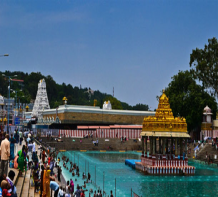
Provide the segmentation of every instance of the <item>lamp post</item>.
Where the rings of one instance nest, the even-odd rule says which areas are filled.
[[[21,90],[16,90],[10,89],[14,92],[12,93],[15,93],[16,103],[15,108],[15,112],[14,122],[15,124],[15,119],[18,115],[19,117],[19,108],[21,106],[18,106],[18,109],[17,106],[17,93],[23,91]],[[20,105],[20,96],[19,98],[19,105]],[[22,97],[24,97],[23,95]]]
[[[7,76],[4,74],[1,75],[7,78],[8,78],[9,83],[8,90],[8,100],[7,115],[8,119],[7,120],[7,133],[9,133],[9,113],[10,99],[10,81],[12,77],[17,77],[17,75],[11,76]]]

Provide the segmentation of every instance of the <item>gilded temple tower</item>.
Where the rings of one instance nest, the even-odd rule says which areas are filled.
[[[182,117],[174,117],[172,110],[170,107],[169,101],[163,89],[163,94],[159,99],[159,103],[154,117],[149,116],[149,117],[144,118],[142,132],[141,131],[142,141],[142,151],[141,162],[136,164],[137,168],[147,172],[149,174],[181,174],[181,171],[186,174],[194,174],[194,167],[188,166],[188,163],[186,155],[187,147],[187,139],[191,137],[189,135],[187,132],[187,126],[186,119]]]

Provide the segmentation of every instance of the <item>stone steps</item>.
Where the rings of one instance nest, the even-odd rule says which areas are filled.
[[[206,158],[206,152],[209,158],[209,154],[210,156],[213,161],[213,163],[217,163],[216,164],[218,163],[218,158],[216,159],[213,158],[213,155],[218,155],[218,150],[216,150],[214,146],[213,148],[211,144],[206,144],[204,149],[197,154],[197,160],[204,161],[206,164],[208,160],[208,158]]]
[[[39,197],[40,196],[39,193],[35,193],[34,195],[35,197]]]
[[[17,192],[17,196],[20,197],[21,197],[21,194],[24,182],[25,178],[25,177],[23,174],[22,177],[19,177],[17,183],[16,184]]]
[[[29,192],[30,182],[30,170],[27,170],[24,182],[23,188],[21,192],[22,196],[29,196]]]
[[[46,138],[43,138],[43,142],[42,144],[46,146],[51,145],[49,146],[54,147],[60,150],[104,150],[108,150],[109,145],[110,146],[114,149],[112,150],[141,150],[141,143],[140,141],[134,142],[134,140],[132,139],[130,139],[121,143],[120,139],[116,138],[108,138],[109,141],[105,141],[105,139],[98,139],[99,141],[98,146],[95,146],[92,141],[92,138],[81,138],[82,142],[80,144],[80,139],[76,138],[63,138],[63,142],[48,141],[50,140]],[[94,137],[93,140],[96,140]]]
[[[15,173],[14,183],[17,189],[17,196],[20,197],[34,197],[35,195],[34,191],[34,187],[31,187],[30,182],[31,172],[32,171],[28,170],[25,172],[23,172],[22,177],[18,177],[19,171],[18,169],[10,168],[9,169],[9,170],[13,170]]]
[[[34,187],[31,187],[30,185],[29,192],[29,197],[34,197],[35,195],[34,191]]]
[[[25,173],[24,171],[21,177],[17,174],[19,174],[19,170],[18,169],[10,168],[9,166],[8,171],[13,170],[15,172],[15,176],[13,181],[15,186],[16,186],[17,190],[17,196],[20,197],[32,197],[36,196],[39,197],[39,195],[38,193],[34,193],[34,187],[31,187],[30,182],[31,171],[29,170],[28,169]],[[19,145],[18,149],[19,151],[22,147],[22,144],[21,146]],[[38,146],[36,145],[37,150],[38,150]],[[39,150],[38,153],[39,155]]]

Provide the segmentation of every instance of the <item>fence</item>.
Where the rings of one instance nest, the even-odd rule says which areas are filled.
[[[142,130],[140,129],[95,129],[91,130],[89,129],[83,130],[78,129],[76,130],[59,130],[59,136],[72,137],[82,138],[86,136],[92,136],[96,138],[118,138],[125,137],[128,139],[136,139],[141,138],[140,134]]]
[[[81,152],[62,151],[64,152],[59,152],[58,156],[62,161],[62,157],[65,156],[69,159],[69,162],[67,164],[70,170],[70,162],[74,163],[78,166],[79,166],[80,177],[82,176],[82,172],[86,173],[85,174],[85,178],[87,179],[89,172],[91,175],[91,183],[94,188],[93,190],[101,190],[103,195],[103,197],[110,195],[110,191],[112,189],[113,193],[113,194],[115,197],[119,196],[119,186],[120,182],[118,180],[118,186],[117,183],[117,178],[111,179],[111,176],[107,176],[107,173],[104,172],[101,167],[99,167],[94,163],[85,157],[84,154],[79,153]],[[131,197],[142,197],[139,195],[134,191],[133,191],[131,187]],[[113,190],[112,188],[109,190],[107,187],[108,182],[114,184]],[[75,175],[75,183],[73,184],[77,184],[78,180],[77,181],[78,177],[79,176]],[[70,175],[72,173],[71,171]]]
[[[41,137],[47,137],[51,136],[54,137],[58,137],[59,135],[59,129],[37,129],[37,132],[40,133]]]

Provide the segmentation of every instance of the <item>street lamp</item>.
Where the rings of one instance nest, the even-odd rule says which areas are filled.
[[[11,76],[7,76],[4,74],[1,75],[7,78],[8,78],[9,83],[8,90],[8,102],[7,115],[8,119],[7,120],[7,131],[9,134],[9,113],[10,99],[10,81],[12,77],[17,77],[17,75]]]
[[[15,90],[11,89],[11,92],[12,90],[14,94],[15,93],[16,102],[15,100],[16,104],[15,102],[15,116],[17,116],[17,111],[20,109],[17,110],[17,95],[18,92],[22,92],[22,90]],[[22,97],[24,97],[23,95]],[[19,105],[18,107],[19,109]],[[20,97],[19,98],[20,100]],[[19,103],[20,103],[20,102],[19,101]],[[19,114],[19,113],[18,112],[18,114]]]
[[[9,56],[9,54],[2,54],[4,55],[0,55],[0,57],[7,56]]]

